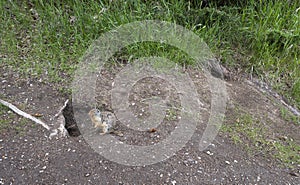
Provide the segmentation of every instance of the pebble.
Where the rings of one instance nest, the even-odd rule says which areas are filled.
[[[292,172],[288,173],[293,176],[298,177],[300,176],[300,173],[294,172]]]
[[[259,176],[257,176],[257,181],[258,183],[261,179],[261,177]]]
[[[212,156],[214,154],[212,152],[208,151],[205,153]]]

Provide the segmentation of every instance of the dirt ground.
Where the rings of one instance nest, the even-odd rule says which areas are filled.
[[[220,132],[215,139],[205,151],[199,151],[199,141],[206,125],[199,124],[191,140],[179,151],[175,155],[164,161],[149,166],[126,166],[108,160],[93,150],[82,135],[48,139],[50,132],[39,125],[20,117],[3,107],[1,120],[7,120],[7,127],[1,128],[0,139],[0,184],[131,184],[250,184],[300,184],[299,170],[300,164],[294,164],[292,168],[285,167],[280,161],[261,152],[252,153],[246,150],[242,144],[235,144],[227,132]],[[269,128],[267,138],[272,139],[283,136],[293,139],[296,143],[300,144],[300,126],[289,123],[280,116],[280,101],[266,93],[262,93],[256,85],[245,78],[238,79],[225,81],[229,98],[224,125],[229,125],[236,121],[235,110],[240,109],[257,118]],[[54,89],[53,85],[41,79],[23,78],[8,68],[4,67],[0,71],[1,98],[12,103],[27,113],[38,113],[44,116],[40,118],[51,126],[51,117],[55,115],[68,97]],[[156,128],[155,132],[140,132],[129,129],[120,123],[118,128],[124,133],[123,137],[116,137],[123,142],[133,145],[149,145],[157,143],[166,138],[175,127],[178,120],[178,113],[176,108],[180,107],[179,99],[173,87],[163,80],[156,78],[146,78],[135,85],[129,98],[133,113],[141,119],[148,116],[148,107],[142,100],[152,96],[159,96],[163,98],[167,98],[169,111],[167,117],[161,125]],[[118,69],[102,71],[102,81],[98,82],[97,97],[97,107],[102,110],[113,110],[109,98],[113,80]],[[196,70],[188,69],[187,71],[195,84],[203,105],[202,122],[206,122],[209,118],[210,98],[208,85],[202,73]]]

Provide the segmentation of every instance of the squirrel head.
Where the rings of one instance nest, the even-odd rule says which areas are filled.
[[[94,116],[101,117],[101,113],[100,110],[96,109],[92,109],[89,113],[90,116]]]

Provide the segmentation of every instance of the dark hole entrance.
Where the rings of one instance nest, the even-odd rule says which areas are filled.
[[[63,111],[63,115],[65,118],[65,127],[67,130],[70,136],[74,137],[78,137],[80,134],[81,136],[81,134],[78,127],[74,117],[74,115],[72,103],[73,102],[69,101],[66,107]]]

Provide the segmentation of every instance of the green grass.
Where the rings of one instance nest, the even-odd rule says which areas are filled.
[[[6,119],[0,119],[0,132],[4,130],[5,129],[9,128],[10,125],[10,121]],[[5,106],[1,104],[0,107],[0,116],[6,113],[8,112],[6,111],[10,111],[8,110],[10,109]]]
[[[280,110],[281,116],[285,121],[293,123],[297,125],[300,125],[300,117],[293,114],[288,110],[286,109],[288,108],[282,107]]]
[[[11,132],[12,131],[16,134],[20,136],[24,135],[26,132],[26,128],[31,124],[26,118],[22,118],[16,119],[17,117],[15,113],[11,111],[10,110],[10,109],[5,106],[1,104],[0,107],[0,133],[3,134],[7,132]],[[15,120],[15,122],[12,121]],[[31,127],[33,127],[32,125]]]
[[[259,154],[263,155],[267,157],[271,157],[279,160],[282,164],[292,168],[295,167],[295,164],[300,164],[300,154],[299,156],[300,149],[300,145],[291,138],[272,138],[271,140],[272,135],[269,131],[267,127],[257,119],[250,115],[246,113],[241,113],[232,124],[224,124],[221,129],[221,132],[227,133],[234,143],[243,146],[251,155]]]
[[[234,124],[232,125],[225,125],[220,129],[223,131],[228,133],[235,144],[239,144],[243,143],[249,151],[253,148],[257,148],[255,149],[260,150],[264,148],[264,146],[260,144],[264,143],[265,138],[264,137],[265,131],[258,121],[254,119],[251,115],[247,114],[242,114],[236,119]]]
[[[178,112],[174,109],[170,108],[171,109],[167,109],[166,115],[166,119],[169,121],[172,121],[177,119]]]
[[[21,1],[0,1],[1,14],[1,27],[0,32],[1,38],[0,51],[1,57],[0,66],[8,65],[24,75],[45,78],[51,82],[70,82],[73,73],[80,59],[92,42],[104,33],[121,25],[135,21],[150,19],[167,21],[179,24],[191,30],[204,40],[216,55],[220,58],[222,63],[234,68],[240,68],[252,75],[256,75],[272,84],[275,89],[285,96],[296,106],[300,107],[300,19],[299,0],[289,4],[288,1],[253,1],[243,2],[241,6],[234,5],[219,7],[212,5],[210,7],[202,8],[193,5],[187,1],[160,0],[155,2],[138,0],[134,1],[82,1],[78,0],[65,2],[36,0],[31,2]],[[172,47],[157,43],[137,43],[127,47],[117,56],[127,59],[131,57],[138,58],[142,56],[159,55],[167,57],[181,64],[190,64],[190,59]]]

